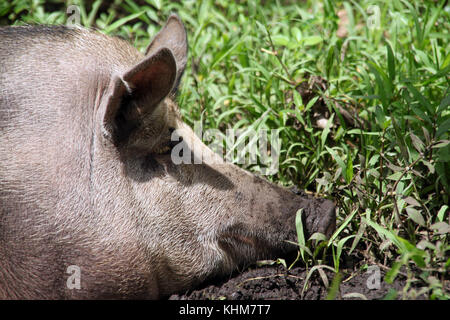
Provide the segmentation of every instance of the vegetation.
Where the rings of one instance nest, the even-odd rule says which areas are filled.
[[[65,12],[70,4],[76,5],[80,13],[79,24],[124,37],[143,52],[150,39],[164,23],[171,12],[177,12],[185,23],[189,36],[190,60],[177,98],[186,122],[192,125],[201,119],[204,129],[216,128],[224,132],[229,128],[279,129],[281,148],[279,171],[268,179],[336,199],[338,203],[338,228],[329,241],[315,234],[310,240],[301,238],[299,257],[313,271],[325,266],[339,273],[344,257],[357,256],[363,258],[357,267],[364,268],[375,264],[387,272],[384,280],[391,283],[400,273],[408,279],[403,291],[389,296],[408,299],[423,294],[431,299],[449,299],[449,261],[450,129],[450,7],[447,1],[364,0],[360,1],[181,1],[171,2],[159,0],[91,1],[67,1],[14,0],[0,3],[0,24],[46,23],[65,24],[73,12]],[[254,165],[247,168],[258,173],[261,167]],[[333,291],[339,285],[334,280]]]

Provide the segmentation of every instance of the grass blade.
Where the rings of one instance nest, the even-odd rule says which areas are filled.
[[[143,12],[136,13],[120,19],[113,23],[104,30],[105,33],[108,34],[119,28],[121,26],[127,23],[132,20],[136,19],[137,18],[144,13],[145,13],[145,11],[141,11]]]
[[[388,60],[388,66],[389,78],[392,84],[393,82],[394,84],[396,73],[395,67],[396,69],[395,62],[395,57],[393,53],[392,49],[389,43],[386,43],[387,56]]]

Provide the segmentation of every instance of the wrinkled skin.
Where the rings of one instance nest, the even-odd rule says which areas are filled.
[[[285,240],[296,240],[295,212],[303,207],[307,234],[321,232],[329,236],[335,227],[335,210],[332,201],[300,196],[257,177],[231,164],[205,160],[202,164],[174,164],[170,157],[171,133],[176,129],[188,148],[214,159],[216,155],[204,145],[181,119],[178,107],[172,99],[186,64],[187,47],[185,30],[178,17],[173,14],[143,55],[124,41],[79,28],[37,26],[0,28],[0,298],[34,299],[89,298],[161,298],[175,292],[189,289],[211,276],[229,273],[240,265],[254,262],[258,259],[273,258],[295,248]],[[81,271],[79,289],[69,289],[67,267],[77,265]]]

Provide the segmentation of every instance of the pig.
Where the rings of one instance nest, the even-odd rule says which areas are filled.
[[[253,263],[259,259],[276,258],[297,248],[290,241],[296,241],[295,215],[302,207],[305,232],[308,236],[318,231],[329,237],[335,227],[336,214],[333,201],[294,193],[227,162],[209,161],[175,164],[171,155],[174,145],[172,134],[176,131],[190,150],[198,150],[214,159],[215,155],[182,120],[176,101],[176,92],[186,65],[188,46],[184,25],[176,14],[172,14],[143,54],[123,39],[75,26],[7,26],[0,29],[0,299],[161,299],[197,286],[211,277],[229,274],[241,266]]]

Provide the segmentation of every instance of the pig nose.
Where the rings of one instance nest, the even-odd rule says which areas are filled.
[[[301,203],[305,208],[305,222],[304,226],[306,230],[307,237],[309,237],[315,233],[319,232],[323,234],[328,238],[332,235],[335,229],[336,225],[336,208],[333,202],[329,200],[325,199],[310,198],[306,202]]]
[[[336,226],[336,208],[333,201],[326,199],[315,198],[294,186],[289,190],[298,196],[297,197],[300,201],[299,206],[296,210],[299,208],[305,208],[305,225],[304,223],[308,237],[317,232],[324,234],[328,238],[330,238],[334,231]]]

